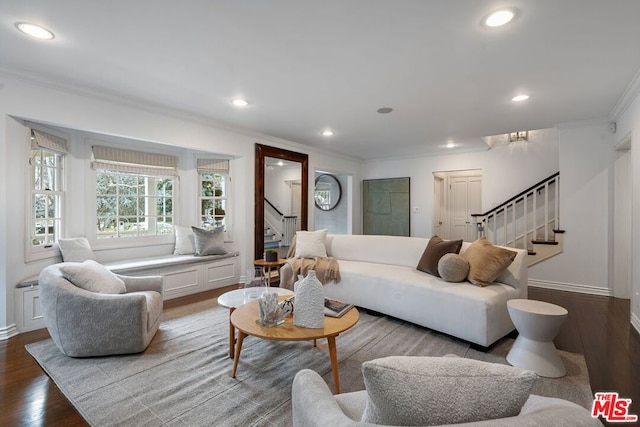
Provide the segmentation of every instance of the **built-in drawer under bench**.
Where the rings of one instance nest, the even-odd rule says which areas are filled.
[[[200,256],[186,255],[169,255],[157,257],[133,259],[125,261],[107,263],[103,264],[116,274],[132,276],[140,276],[159,275],[164,277],[164,296],[165,300],[218,288],[238,283],[240,278],[239,252],[233,252],[223,255]],[[25,332],[45,327],[40,308],[37,276],[17,285],[15,290],[16,326],[19,332]]]

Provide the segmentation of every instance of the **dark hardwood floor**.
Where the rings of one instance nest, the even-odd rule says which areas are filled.
[[[617,391],[621,397],[633,399],[630,413],[640,414],[640,337],[630,324],[630,306],[627,300],[534,288],[530,288],[529,298],[555,303],[568,309],[569,315],[555,341],[559,349],[584,354],[588,367],[592,391]],[[23,345],[50,337],[45,329],[22,334],[0,343],[0,426],[83,426],[87,424],[26,351]],[[237,286],[232,286],[164,302],[166,309],[215,297]]]

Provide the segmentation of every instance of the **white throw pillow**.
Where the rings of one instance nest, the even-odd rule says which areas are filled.
[[[65,263],[61,265],[60,270],[64,278],[76,286],[91,292],[106,294],[121,294],[126,292],[126,288],[124,282],[108,269],[100,264],[92,260],[88,260],[81,263]]]
[[[224,247],[224,243],[223,226],[210,231],[191,226],[194,236],[195,254],[196,256],[215,255],[222,255],[227,253]]]
[[[306,258],[325,257],[327,256],[326,247],[326,238],[328,230],[325,229],[314,231],[300,231],[296,232],[296,243],[295,258]]]
[[[75,238],[58,239],[57,242],[64,262],[83,262],[87,260],[96,260],[95,256],[87,239],[83,237]]]
[[[517,416],[528,397],[537,377],[535,373],[510,366],[454,357],[434,357],[392,356],[363,363],[362,367],[368,399],[361,421],[376,424],[414,426],[419,426],[463,423]]]
[[[186,255],[195,253],[195,246],[194,235],[192,231],[191,227],[180,226],[178,225],[174,225],[175,237],[175,244],[174,255]]]

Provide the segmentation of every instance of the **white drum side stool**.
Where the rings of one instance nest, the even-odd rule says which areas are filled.
[[[506,358],[511,365],[521,368],[531,370],[544,377],[558,378],[566,375],[566,369],[561,360],[553,341],[568,314],[565,308],[546,302],[524,299],[512,299],[507,302],[509,315],[519,334]]]

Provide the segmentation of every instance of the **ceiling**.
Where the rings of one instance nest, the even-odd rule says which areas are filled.
[[[615,0],[243,0],[115,0],[95,2],[64,0],[2,0],[0,7],[0,69],[57,84],[145,103],[234,128],[246,129],[364,160],[446,152],[445,143],[454,142],[454,150],[488,149],[480,137],[516,131],[547,128],[559,123],[607,119],[640,68],[640,24],[640,0]],[[489,29],[480,24],[485,14],[504,6],[516,8],[516,18],[504,27]],[[18,20],[43,25],[56,34],[52,41],[37,41],[18,32],[14,25]],[[229,103],[235,97],[246,98],[250,104],[242,109]],[[522,92],[530,94],[528,102],[514,103],[510,98]],[[381,106],[395,109],[389,115],[376,113]],[[336,133],[331,138],[320,135],[328,127]]]

